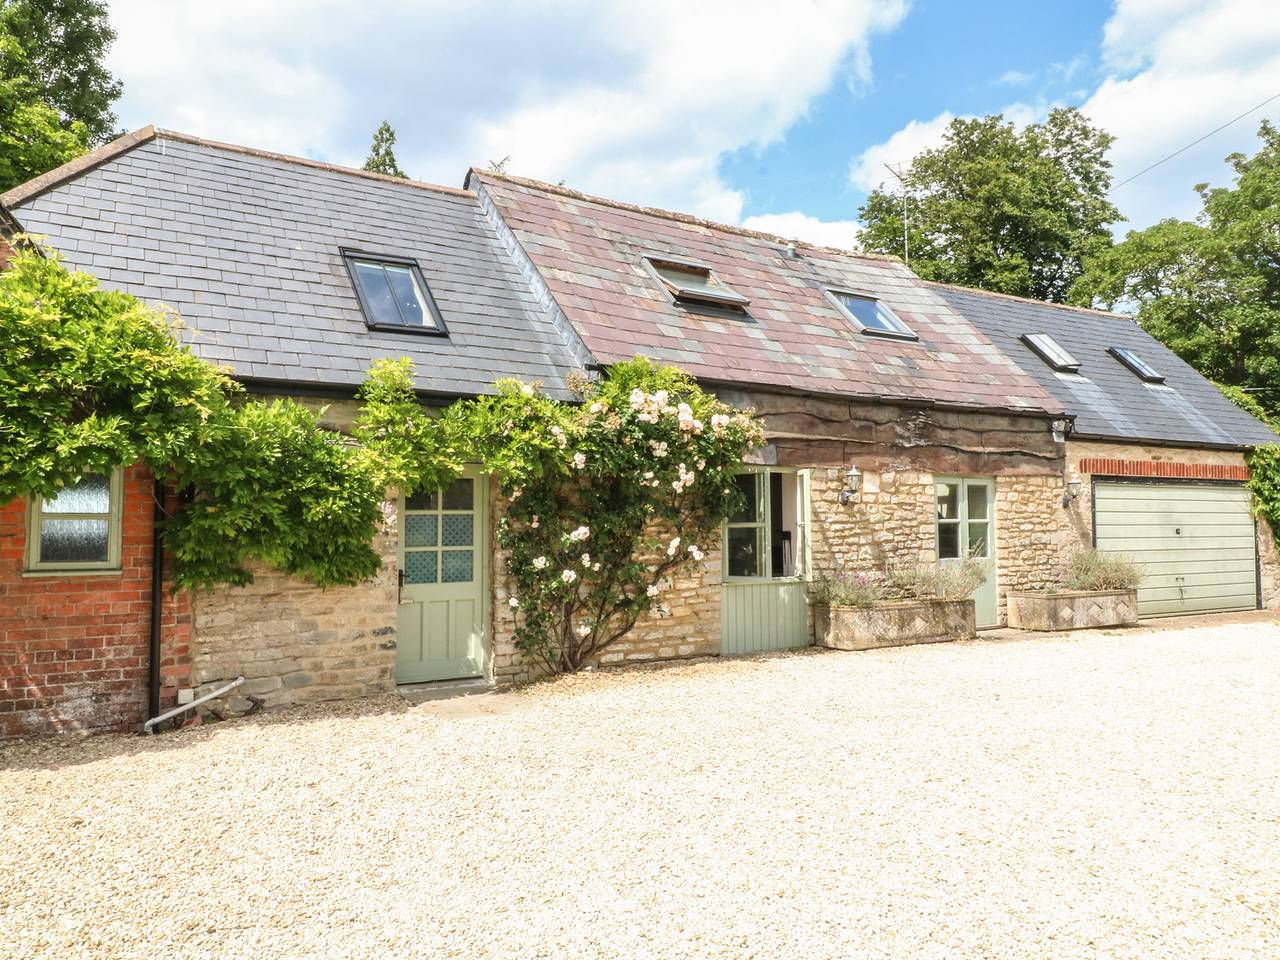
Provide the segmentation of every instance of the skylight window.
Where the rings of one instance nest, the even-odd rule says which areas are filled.
[[[1021,340],[1046,362],[1054,371],[1076,373],[1079,369],[1080,363],[1050,336],[1046,334],[1028,334],[1021,337]]]
[[[853,322],[860,332],[871,335],[913,340],[918,339],[915,333],[883,302],[873,297],[835,289],[826,289],[826,294],[847,318]]]
[[[367,325],[373,329],[423,333],[442,335],[446,333],[443,321],[416,262],[411,259],[344,251],[344,255]]]
[[[1112,347],[1107,351],[1126,366],[1144,381],[1151,383],[1164,383],[1166,378],[1147,363],[1133,351],[1126,348]]]
[[[647,257],[646,264],[675,300],[702,303],[738,309],[744,308],[751,300],[733,290],[718,279],[708,266],[689,261],[652,257]]]

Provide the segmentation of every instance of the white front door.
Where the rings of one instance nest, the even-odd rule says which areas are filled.
[[[477,470],[467,470],[463,477],[443,489],[426,490],[400,500],[400,599],[398,615],[396,681],[406,683],[482,676],[486,639],[484,591],[487,535],[486,486]]]
[[[976,621],[978,628],[998,625],[996,564],[994,550],[994,481],[990,479],[939,477],[934,479],[937,523],[937,553],[940,564],[956,564],[969,557],[984,563],[987,573],[986,580],[973,594],[976,610]]]

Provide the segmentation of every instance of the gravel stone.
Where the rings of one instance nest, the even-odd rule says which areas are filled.
[[[582,675],[509,693],[410,706],[396,697],[307,707],[145,738],[121,736],[29,741],[0,749],[0,957],[32,958],[681,958],[1277,958],[1280,948],[1280,624],[1252,622],[851,652],[814,652]]]

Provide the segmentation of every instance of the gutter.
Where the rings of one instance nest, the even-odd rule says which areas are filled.
[[[154,483],[151,596],[150,609],[150,628],[148,662],[148,716],[155,717],[160,711],[162,620],[163,614],[163,588],[164,552],[161,525],[165,517],[163,508],[164,484],[158,478]]]

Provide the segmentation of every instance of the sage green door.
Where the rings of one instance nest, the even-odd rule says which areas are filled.
[[[937,533],[937,554],[941,565],[961,563],[967,557],[983,563],[987,578],[972,595],[975,602],[976,623],[978,627],[996,626],[998,622],[996,561],[994,550],[994,480],[983,478],[939,477],[935,479],[935,494]]]
[[[443,489],[420,492],[400,501],[399,592],[396,680],[399,684],[481,676],[484,671],[486,624],[484,593],[487,534],[486,487],[479,472],[469,470],[461,479]]]
[[[721,650],[726,656],[805,646],[809,641],[806,573],[808,569],[808,470],[755,467],[746,468],[735,477],[747,506],[727,522],[724,533],[721,608]]]
[[[1127,554],[1142,567],[1144,578],[1138,589],[1138,612],[1142,617],[1253,609],[1258,605],[1255,527],[1250,511],[1250,492],[1238,485],[1135,483],[1097,481],[1094,488],[1095,539],[1098,550]]]

